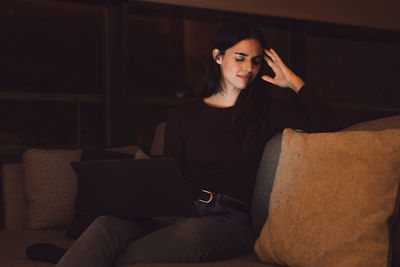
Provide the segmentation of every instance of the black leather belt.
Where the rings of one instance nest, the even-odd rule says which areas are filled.
[[[210,191],[204,190],[192,190],[192,193],[193,199],[207,204],[219,203],[220,205],[228,207],[237,210],[247,213],[250,211],[249,206],[245,203],[241,201],[227,195],[220,193],[215,193]]]

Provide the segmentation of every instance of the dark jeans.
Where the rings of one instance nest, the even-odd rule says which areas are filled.
[[[252,250],[255,238],[251,226],[248,214],[218,204],[218,194],[217,201],[212,204],[205,204],[197,201],[195,202],[202,216],[187,218],[157,218],[126,220],[109,216],[103,216],[96,219],[82,235],[68,250],[56,266],[75,267],[89,267],[94,266],[99,267],[122,266],[142,262],[197,262],[219,260],[230,258],[248,253]]]

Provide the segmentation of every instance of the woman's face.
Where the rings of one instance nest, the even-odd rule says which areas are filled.
[[[222,77],[221,78],[221,83],[223,91],[226,92],[230,90],[241,90],[246,88],[249,84],[257,75],[260,70],[261,63],[263,59],[263,49],[260,43],[255,39],[245,39],[226,50],[224,55],[220,55],[218,49],[214,49],[213,54],[216,63],[220,65]]]

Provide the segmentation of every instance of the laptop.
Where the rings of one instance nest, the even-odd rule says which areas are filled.
[[[141,159],[94,160],[90,161],[71,162],[71,165],[78,176],[78,194],[75,207],[76,214],[87,215],[110,215],[125,218],[150,217],[179,216],[198,216],[199,214],[189,190],[189,187],[179,169],[176,162],[173,158],[165,157],[159,158]]]

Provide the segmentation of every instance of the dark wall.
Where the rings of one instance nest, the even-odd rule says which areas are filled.
[[[128,144],[140,144],[147,148],[150,144],[154,126],[165,118],[166,111],[175,103],[199,94],[203,83],[209,43],[218,26],[224,21],[240,18],[249,18],[257,21],[265,33],[270,47],[274,47],[289,66],[308,82],[318,82],[321,86],[320,93],[338,108],[348,112],[349,123],[392,114],[399,111],[399,91],[396,86],[398,67],[400,63],[400,32],[364,28],[236,13],[134,2],[125,4],[114,1],[108,6],[105,1],[10,0],[2,3],[0,15],[0,28],[3,33],[0,45],[3,55],[0,64],[0,118],[3,127],[0,131],[0,149],[3,155],[20,151],[32,146],[53,147],[110,146]],[[289,94],[277,92],[285,97]]]

